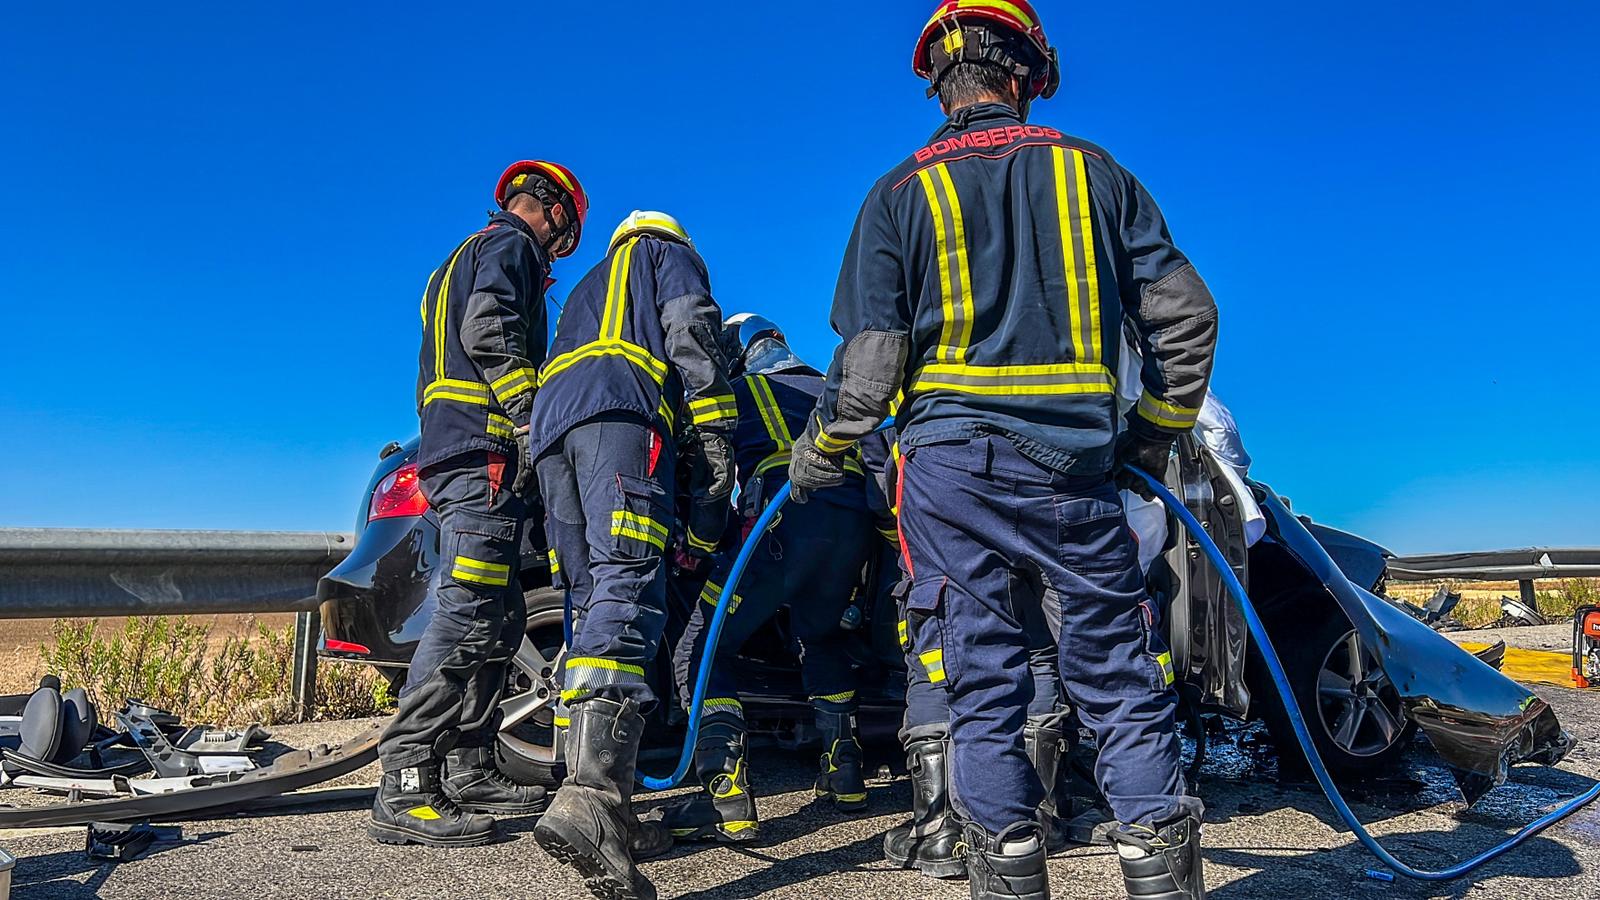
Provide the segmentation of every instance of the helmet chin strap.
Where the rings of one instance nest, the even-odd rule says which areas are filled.
[[[559,251],[567,248],[572,238],[573,222],[569,220],[566,225],[557,227],[550,210],[551,204],[541,202],[541,212],[544,218],[549,235],[547,239],[541,245],[547,254],[553,259],[559,255]]]

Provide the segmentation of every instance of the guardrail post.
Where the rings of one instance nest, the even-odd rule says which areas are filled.
[[[313,718],[315,711],[317,659],[316,650],[317,635],[320,630],[320,612],[316,610],[298,612],[296,616],[293,651],[294,652],[291,691],[297,718],[302,722]]]
[[[1518,582],[1520,597],[1521,602],[1528,608],[1536,613],[1539,613],[1536,595],[1534,588],[1534,581],[1530,579],[1523,579]]]

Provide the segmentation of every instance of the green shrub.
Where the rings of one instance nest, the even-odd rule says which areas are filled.
[[[102,637],[97,620],[63,618],[52,625],[51,643],[40,647],[41,669],[60,678],[65,689],[82,686],[105,715],[132,697],[179,714],[185,722],[214,724],[281,723],[296,719],[290,694],[293,664],[293,627],[276,630],[254,621],[243,632],[213,643],[210,629],[186,617],[130,618],[121,630]],[[316,718],[353,718],[388,713],[393,704],[385,682],[366,666],[332,663],[318,666],[315,706]]]

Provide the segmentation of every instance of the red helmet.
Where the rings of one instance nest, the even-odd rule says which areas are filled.
[[[986,60],[1004,64],[1025,81],[1025,101],[1037,97],[1050,98],[1060,84],[1060,69],[1056,52],[1049,44],[1039,16],[1027,0],[943,0],[923,30],[914,52],[913,71],[936,85],[945,70],[957,62]],[[1000,58],[984,54],[990,48],[972,45],[967,39],[966,30],[972,28],[1008,32],[1025,40],[1037,54],[1043,65],[1031,65],[1009,58],[1009,53]],[[941,52],[935,54],[935,43]]]
[[[511,195],[520,192],[529,175],[538,175],[549,181],[560,194],[559,200],[568,204],[571,219],[568,225],[572,238],[555,256],[566,257],[576,250],[589,207],[589,201],[581,184],[570,169],[557,163],[538,160],[524,160],[514,163],[506,169],[500,178],[495,191],[495,199],[498,207],[504,209]]]

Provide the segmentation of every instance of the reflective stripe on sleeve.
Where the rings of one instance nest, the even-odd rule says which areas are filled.
[[[532,390],[536,386],[538,379],[537,370],[532,368],[519,368],[513,370],[492,383],[490,387],[496,398],[502,404],[515,397]]]
[[[424,387],[423,400],[424,407],[437,400],[448,400],[486,407],[490,402],[490,391],[488,385],[478,382],[439,378]]]
[[[829,455],[836,455],[848,451],[854,442],[841,440],[831,436],[820,426],[817,431],[815,442],[818,449]]]
[[[735,398],[732,394],[696,399],[688,404],[692,422],[697,426],[720,421],[736,419],[738,414]]]
[[[516,427],[514,422],[507,417],[489,412],[486,425],[486,432],[493,436],[509,438],[514,437]]]
[[[723,591],[723,587],[708,580],[701,593],[700,600],[715,609],[719,602]],[[729,616],[736,613],[743,597],[735,592],[730,598],[728,612]]]
[[[1137,406],[1138,415],[1153,423],[1169,429],[1189,429],[1195,425],[1200,411],[1198,408],[1188,408],[1166,402],[1145,391],[1141,396]]]

